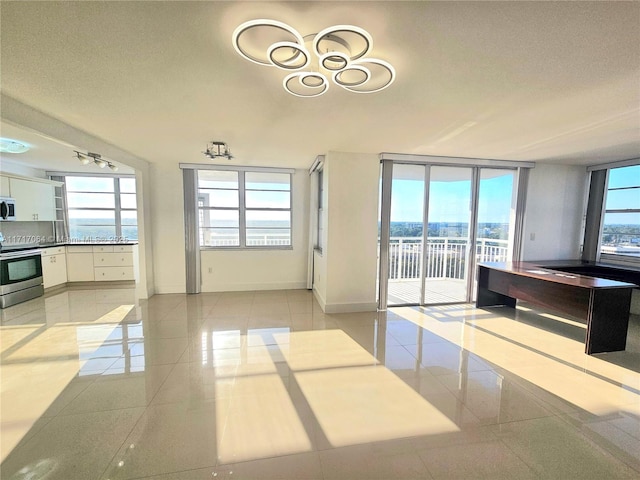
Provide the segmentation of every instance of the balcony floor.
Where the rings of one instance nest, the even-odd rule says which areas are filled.
[[[458,302],[466,302],[466,280],[445,278],[430,278],[425,281],[426,300],[424,304],[434,304]],[[389,281],[388,288],[388,305],[397,305],[416,304],[420,303],[420,280],[403,280],[399,281]]]

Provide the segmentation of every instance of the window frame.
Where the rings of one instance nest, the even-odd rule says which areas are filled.
[[[221,166],[212,165],[207,168],[196,168],[196,202],[197,210],[196,214],[199,244],[200,251],[215,250],[292,250],[294,246],[294,236],[293,193],[294,195],[293,178],[294,170],[290,169],[265,168],[252,168]],[[247,232],[252,229],[247,225],[247,211],[289,212],[289,245],[248,245],[247,240]],[[263,190],[246,188],[246,173],[287,174],[289,181],[289,208],[246,207],[247,191],[268,191],[284,192],[288,190],[277,190],[269,189]],[[201,201],[199,171],[232,171],[237,173],[238,179],[238,207],[209,207],[200,205]],[[204,245],[204,237],[200,220],[207,216],[202,213],[208,210],[229,210],[238,211],[238,231],[239,245]]]
[[[114,211],[115,232],[114,236],[105,238],[95,237],[90,237],[92,242],[138,242],[139,226],[137,216],[138,209],[137,200],[137,192],[123,192],[129,194],[133,193],[136,197],[136,208],[123,208],[121,204],[121,189],[120,180],[126,178],[135,180],[135,175],[122,174],[114,175],[99,175],[83,173],[65,173],[56,175],[56,178],[61,178],[64,183],[63,193],[64,203],[64,211],[65,235],[69,243],[79,243],[89,241],[86,236],[77,238],[71,236],[72,231],[70,223],[70,210],[85,211]],[[114,199],[114,207],[70,207],[69,202],[69,193],[79,193],[83,194],[94,193],[99,193],[113,195]],[[109,179],[113,182],[113,191],[105,192],[100,192],[84,191],[80,192],[68,189],[67,182],[67,178],[73,178],[78,177]],[[122,224],[122,212],[136,212],[136,238],[130,238],[122,235],[123,227],[133,227],[133,224]]]
[[[324,245],[323,243],[324,227],[325,229],[323,216],[324,208],[324,203],[323,199],[324,191],[324,176],[323,169],[321,168],[317,170],[318,175],[317,176],[318,187],[317,196],[317,205],[318,205],[316,213],[317,217],[317,223],[315,249],[322,254]]]
[[[620,190],[616,188],[609,188],[610,171],[614,169],[636,166],[640,166],[640,158],[590,167],[586,168],[591,174],[591,179],[589,191],[589,199],[586,210],[586,224],[584,234],[583,260],[609,263],[613,264],[626,265],[637,268],[640,264],[640,256],[626,255],[622,253],[610,253],[602,252],[602,246],[604,234],[604,221],[606,213],[640,213],[640,208],[620,209],[606,209],[607,198],[609,190]],[[640,188],[640,182],[629,187],[623,189]],[[592,195],[596,200],[594,205],[591,199]],[[597,173],[602,175],[593,176]]]
[[[621,263],[640,264],[640,256],[628,255],[624,253],[607,253],[602,251],[605,224],[604,220],[607,213],[635,213],[640,214],[640,208],[611,209],[607,209],[607,201],[610,191],[631,190],[640,190],[640,179],[635,185],[624,187],[610,187],[610,176],[611,170],[622,168],[634,167],[635,166],[640,167],[640,163],[633,165],[628,165],[612,167],[607,169],[605,188],[605,192],[602,205],[602,215],[601,226],[598,241],[598,252],[600,256],[600,261],[606,261],[616,263]]]

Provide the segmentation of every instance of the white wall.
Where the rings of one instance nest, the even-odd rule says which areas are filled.
[[[151,235],[153,239],[153,257],[155,292],[160,294],[171,293],[186,293],[184,221],[183,204],[184,206],[182,173],[177,162],[170,166],[155,164],[150,167],[151,187],[150,197],[154,209],[150,212],[151,218]]]
[[[531,170],[526,204],[523,243],[523,260],[579,259],[581,254],[582,231],[585,197],[588,186],[588,175],[585,167],[556,165],[536,163],[536,167]]]
[[[326,262],[324,252],[314,251],[313,266],[313,292],[316,299],[320,305],[323,311],[326,311],[326,299],[325,297],[327,289],[326,274]]]
[[[319,274],[324,276],[314,288],[318,301],[327,313],[363,311],[376,311],[377,239],[379,175],[379,161],[377,155],[335,152],[329,152],[325,157],[324,173],[325,183],[325,225],[326,239],[322,256],[316,255]]]
[[[138,246],[136,256],[137,261],[134,261],[136,276],[136,287],[138,295],[142,298],[150,298],[155,292],[153,252],[153,242],[151,236],[152,229],[151,220],[152,205],[150,192],[151,188],[151,182],[150,169],[149,165],[145,165],[140,168],[136,168],[135,172],[136,176],[136,189],[137,209],[138,231]]]
[[[292,214],[292,249],[280,250],[209,250],[201,252],[202,292],[257,290],[302,289],[307,287],[309,217],[309,190],[310,186],[309,175],[306,170],[296,170],[292,177],[292,193],[293,197]]]

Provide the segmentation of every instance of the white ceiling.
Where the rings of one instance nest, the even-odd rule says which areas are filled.
[[[7,95],[152,163],[207,162],[202,152],[210,140],[226,140],[236,158],[230,163],[307,168],[316,156],[330,151],[385,152],[563,163],[584,165],[640,157],[640,2],[225,2],[4,2],[0,2],[2,92]],[[306,99],[291,96],[282,89],[284,71],[252,64],[236,54],[230,39],[237,24],[256,18],[268,18],[286,22],[305,36],[336,24],[357,24],[374,36],[373,55],[395,65],[398,80],[389,88],[376,94],[354,94],[334,86],[322,97]],[[46,157],[50,166],[56,155]]]
[[[30,148],[27,152],[16,154],[4,153],[0,154],[0,159],[7,168],[6,163],[46,170],[52,170],[66,172],[80,172],[94,175],[105,174],[112,175],[114,172],[108,168],[101,169],[95,164],[81,165],[73,150],[86,152],[85,148],[80,151],[80,147],[55,139],[51,138],[30,130],[5,122],[0,122],[0,132],[2,137],[18,140]],[[120,162],[112,161],[118,168],[117,174],[133,174],[135,170]],[[111,161],[110,157],[104,159]]]

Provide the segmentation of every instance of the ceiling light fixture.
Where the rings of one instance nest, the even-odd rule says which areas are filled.
[[[224,157],[231,161],[233,157],[228,146],[225,142],[217,141],[212,141],[207,144],[206,150],[202,153],[212,159],[214,159],[217,157]]]
[[[283,79],[283,86],[287,92],[298,97],[316,97],[325,93],[329,87],[329,77],[337,85],[351,92],[358,93],[371,93],[378,92],[388,87],[394,82],[396,75],[394,67],[384,60],[365,56],[371,52],[373,43],[371,35],[362,28],[351,25],[338,25],[327,28],[316,34],[303,36],[291,26],[279,21],[267,19],[257,19],[243,23],[236,28],[232,37],[233,45],[238,54],[251,62],[265,66],[272,66],[292,72]]]
[[[0,138],[0,152],[5,153],[12,153],[16,154],[23,153],[27,152],[30,148],[30,146],[21,142],[12,139],[6,138]]]
[[[114,164],[109,161],[102,159],[101,155],[97,153],[90,152],[84,153],[74,150],[76,157],[82,165],[87,165],[93,162],[97,166],[102,169],[108,166],[113,172],[118,171],[118,166]]]

